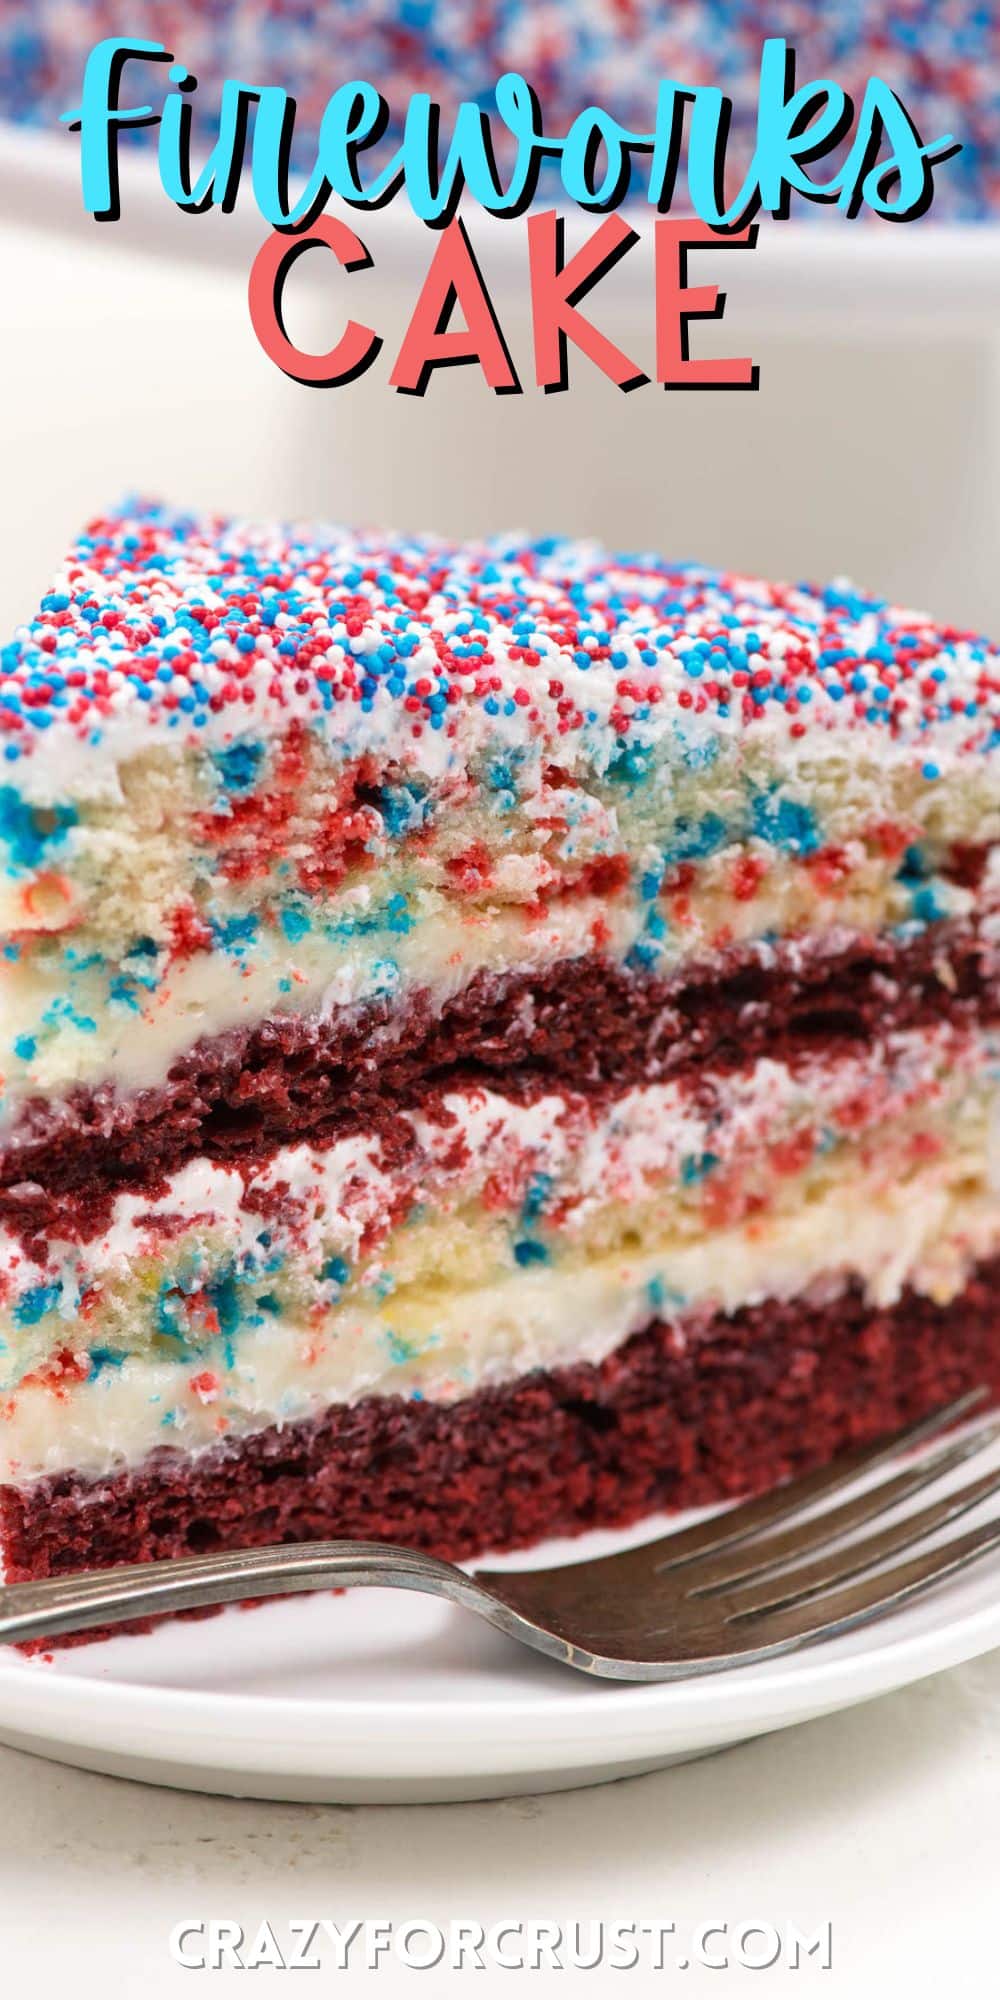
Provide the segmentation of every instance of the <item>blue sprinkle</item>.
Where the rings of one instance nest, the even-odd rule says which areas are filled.
[[[9,847],[15,865],[20,868],[34,868],[43,860],[49,847],[59,843],[77,822],[77,810],[70,805],[37,808],[30,805],[10,786],[0,786],[0,838]]]
[[[49,1285],[41,1285],[30,1288],[23,1293],[13,1309],[13,1320],[20,1326],[31,1326],[36,1324],[57,1305],[62,1293],[62,1283],[58,1281]]]
[[[805,855],[815,852],[821,846],[815,816],[810,807],[779,793],[758,793],[751,802],[751,826],[753,833],[771,845],[783,851]]]
[[[213,761],[226,790],[242,794],[253,787],[264,755],[264,745],[258,741],[243,741],[226,747],[213,753]]]
[[[126,1354],[122,1351],[113,1350],[106,1347],[96,1347],[90,1350],[89,1359],[90,1364],[87,1380],[91,1382],[97,1379],[108,1370],[122,1368],[126,1359]]]
[[[536,1241],[528,1239],[524,1239],[515,1243],[513,1247],[515,1260],[520,1267],[528,1267],[532,1265],[549,1263],[549,1254],[544,1245]]]
[[[285,936],[292,943],[297,942],[311,930],[311,920],[307,912],[297,906],[289,905],[282,908],[280,915],[280,923]]]

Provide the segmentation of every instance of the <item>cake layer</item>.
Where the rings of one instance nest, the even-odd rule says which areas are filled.
[[[780,586],[558,542],[472,546],[265,529],[140,509],[90,526],[31,625],[0,655],[0,731],[7,737],[0,811],[2,957],[0,961],[0,1118],[13,1128],[29,1105],[113,1080],[120,1095],[160,1088],[190,1048],[279,1019],[324,1023],[345,1007],[424,1005],[437,1014],[483,974],[528,979],[595,952],[639,975],[666,978],[727,948],[783,937],[867,936],[968,920],[985,906],[978,878],[1000,833],[997,659],[982,642],[848,591]]]
[[[871,1303],[893,1300],[909,1274],[920,1293],[946,1301],[960,1290],[974,1259],[994,1254],[1000,1244],[996,1197],[942,1190],[925,1182],[875,1203],[842,1194],[759,1232],[720,1230],[703,1243],[597,1259],[557,1277],[522,1271],[498,1290],[468,1290],[448,1306],[407,1310],[407,1333],[398,1333],[391,1314],[371,1308],[337,1316],[328,1330],[292,1319],[244,1328],[237,1342],[209,1341],[199,1355],[176,1358],[79,1354],[69,1342],[5,1399],[2,1409],[2,1484],[25,1485],[44,1475],[75,1469],[89,1478],[142,1463],[168,1441],[196,1457],[223,1436],[239,1437],[313,1418],[333,1405],[352,1405],[372,1395],[432,1402],[461,1401],[484,1386],[514,1381],[536,1369],[599,1362],[615,1351],[657,1309],[668,1308],[678,1336],[718,1301],[727,1311],[772,1295],[789,1302],[817,1287],[819,1297],[836,1291],[845,1274],[857,1275]]]
[[[14,1569],[273,1533],[391,1533],[458,1552],[760,1483],[972,1368],[997,1387],[1000,1359],[984,1338],[1000,1272],[1000,671],[985,643],[851,592],[775,585],[557,542],[479,546],[250,527],[142,508],[91,526],[40,611],[0,660],[0,1508]],[[871,1366],[874,1407],[857,1407]]]
[[[219,1444],[195,1460],[165,1448],[141,1470],[95,1481],[73,1472],[0,1493],[0,1543],[10,1580],[222,1548],[331,1537],[400,1541],[456,1560],[523,1546],[551,1536],[630,1522],[662,1509],[701,1506],[771,1485],[981,1386],[1000,1400],[1000,1258],[973,1271],[962,1293],[946,1306],[905,1291],[893,1308],[874,1308],[856,1285],[809,1301],[768,1300],[704,1324],[696,1338],[679,1338],[676,1327],[655,1321],[600,1363],[542,1372],[448,1405],[383,1396],[328,1410],[322,1418]]]
[[[942,1029],[896,1036],[850,1058],[758,1063],[753,1069],[592,1098],[549,1093],[526,1103],[481,1089],[447,1094],[432,1112],[398,1113],[392,1138],[361,1133],[321,1148],[300,1144],[238,1166],[191,1161],[153,1194],[119,1194],[106,1230],[86,1241],[1,1235],[0,1477],[18,1482],[74,1466],[94,1473],[143,1460],[165,1437],[189,1450],[378,1393],[450,1401],[533,1370],[602,1359],[656,1312],[682,1329],[717,1311],[859,1278],[872,1301],[891,1304],[905,1284],[943,1300],[961,1289],[971,1264],[1000,1248],[1000,1172],[996,1157],[1000,1038]]]
[[[526,1103],[556,1087],[606,1096],[634,1083],[733,1071],[767,1055],[793,1064],[823,1049],[849,1057],[886,1034],[945,1021],[965,1032],[1000,1020],[1000,927],[993,916],[979,925],[961,922],[863,942],[835,933],[823,942],[767,943],[750,956],[733,948],[670,979],[622,969],[599,957],[569,961],[539,976],[482,975],[438,1014],[424,995],[403,1008],[388,1001],[360,1010],[340,1009],[325,1020],[285,1016],[263,1027],[200,1044],[173,1069],[165,1087],[121,1098],[114,1089],[78,1090],[51,1105],[37,1100],[0,1145],[0,1219],[20,1234],[93,1235],[106,1226],[117,1187],[152,1188],[186,1159],[255,1160],[299,1136],[325,1142],[344,1133],[378,1131],[389,1144],[401,1107],[435,1107],[448,1090],[480,1082]]]
[[[453,809],[444,817],[439,854],[429,833],[420,834],[420,852],[388,863],[373,835],[343,890],[250,886],[226,893],[225,861],[214,852],[198,857],[204,879],[150,908],[137,889],[156,882],[155,844],[127,830],[120,835],[131,855],[137,894],[125,899],[125,869],[103,846],[95,866],[102,916],[125,905],[130,929],[110,948],[93,927],[59,902],[35,928],[24,920],[23,897],[41,897],[35,880],[10,912],[2,977],[5,1077],[0,1122],[9,1126],[32,1096],[52,1098],[111,1079],[119,1096],[161,1086],[190,1047],[275,1019],[325,1021],[381,1003],[406,1011],[414,1002],[436,1014],[483,976],[543,980],[554,967],[596,955],[637,976],[666,978],[710,955],[788,936],[808,942],[931,929],[966,919],[1000,899],[992,870],[981,894],[968,885],[969,866],[986,861],[986,850],[961,840],[932,855],[927,842],[887,832],[821,847],[815,834],[791,857],[776,840],[713,828],[714,850],[704,859],[670,862],[675,833],[629,839],[619,811],[608,833],[567,868],[503,847],[512,829]],[[323,867],[322,830],[307,826],[298,836],[306,870]],[[780,823],[787,794],[765,808]],[[981,814],[982,800],[968,797],[969,821]],[[676,786],[666,771],[660,775],[666,797]],[[287,874],[290,841],[277,849]]]

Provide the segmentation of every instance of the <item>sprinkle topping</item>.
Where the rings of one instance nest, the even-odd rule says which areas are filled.
[[[643,555],[610,555],[590,543],[504,538],[468,545],[316,527],[263,527],[138,504],[88,525],[33,619],[0,653],[0,753],[12,781],[42,763],[50,777],[165,740],[225,746],[301,718],[355,754],[369,749],[434,769],[497,742],[561,744],[608,768],[679,732],[685,741],[757,731],[790,746],[833,730],[861,735],[871,747],[915,751],[925,781],[940,775],[943,758],[995,752],[1000,745],[1000,656],[983,639],[865,596],[842,582],[822,588],[768,583]]]

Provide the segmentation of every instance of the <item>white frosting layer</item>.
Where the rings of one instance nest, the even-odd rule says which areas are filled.
[[[0,1120],[78,1083],[124,1091],[156,1082],[190,1043],[288,1011],[319,1011],[425,986],[438,1001],[484,966],[529,969],[596,949],[657,972],[750,936],[798,937],[931,924],[969,908],[961,850],[1000,843],[995,656],[986,645],[838,585],[822,591],[604,552],[586,543],[504,537],[482,545],[204,519],[145,504],[89,525],[33,619],[4,650],[0,674]]]
[[[0,1477],[18,1482],[72,1466],[89,1475],[140,1461],[160,1444],[191,1450],[372,1394],[454,1399],[535,1369],[599,1359],[654,1315],[690,1330],[708,1314],[859,1277],[876,1303],[891,1306],[907,1283],[944,1301],[962,1286],[970,1265],[1000,1247],[1000,1140],[995,1101],[995,1048],[945,1031],[897,1038],[867,1058],[790,1069],[768,1061],[733,1079],[703,1079],[697,1097],[675,1084],[634,1089],[600,1110],[553,1095],[523,1106],[484,1091],[448,1097],[441,1114],[410,1116],[411,1146],[390,1163],[369,1134],[323,1149],[290,1146],[253,1172],[193,1161],[154,1199],[121,1195],[108,1231],[86,1246],[53,1244],[49,1265],[35,1267],[12,1238],[2,1242],[3,1269],[16,1304],[7,1316],[8,1396],[0,1408]]]
[[[498,537],[484,545],[347,533],[330,526],[283,527],[206,519],[146,507],[98,523],[75,545],[33,624],[13,635],[11,689],[46,667],[57,687],[46,714],[45,754],[24,756],[24,793],[46,804],[110,771],[117,759],[188,734],[210,744],[230,741],[241,708],[265,731],[299,718],[355,753],[403,757],[432,777],[490,745],[517,750],[542,738],[607,762],[619,744],[625,715],[631,743],[656,744],[683,727],[694,742],[737,740],[752,730],[788,757],[806,740],[827,736],[872,749],[885,764],[916,755],[967,761],[987,740],[991,710],[983,695],[983,668],[994,658],[982,643],[939,630],[925,615],[864,599],[843,583],[824,592],[603,551],[594,543]],[[449,729],[421,705],[441,668],[442,645],[448,649]],[[61,675],[82,660],[84,696],[77,707]],[[939,670],[933,709],[916,664],[925,660]],[[134,682],[136,653],[147,670],[163,665],[139,699]],[[190,647],[194,612],[213,621],[205,645]],[[695,683],[722,677],[724,698],[706,700]],[[342,698],[323,701],[319,669]],[[382,653],[395,654],[395,672],[385,672]],[[745,696],[755,673],[758,703]]]
[[[942,1029],[894,1035],[871,1051],[836,1060],[760,1061],[744,1073],[633,1087],[607,1101],[554,1092],[525,1103],[482,1088],[450,1092],[428,1111],[400,1111],[389,1149],[378,1134],[355,1132],[325,1146],[301,1142],[247,1164],[191,1160],[155,1191],[118,1194],[108,1227],[87,1242],[48,1237],[41,1260],[12,1230],[0,1228],[0,1391],[78,1336],[81,1311],[88,1347],[135,1347],[164,1331],[163,1299],[170,1292],[169,1337],[198,1342],[204,1327],[174,1311],[174,1301],[196,1296],[225,1275],[237,1286],[229,1313],[234,1327],[263,1291],[277,1314],[291,1307],[327,1312],[351,1295],[470,1281],[508,1277],[522,1258],[574,1259],[602,1248],[601,1216],[628,1209],[638,1231],[648,1228],[650,1205],[661,1229],[691,1231],[807,1198],[810,1188],[848,1171],[881,1185],[930,1155],[971,1155],[976,1172],[1000,1075],[1000,1038]]]
[[[256,925],[249,946],[234,916],[234,944],[174,961],[132,953],[115,964],[74,945],[70,972],[63,947],[50,946],[0,968],[0,1034],[6,1067],[0,1075],[0,1132],[15,1123],[26,1101],[111,1082],[117,1095],[164,1084],[173,1064],[196,1044],[285,1015],[308,1016],[321,1025],[339,1012],[383,1000],[400,1009],[418,993],[438,1012],[479,974],[530,975],[591,954],[667,976],[689,956],[709,958],[715,945],[753,945],[767,964],[772,940],[783,940],[792,957],[802,943],[830,954],[869,934],[908,922],[912,893],[893,880],[866,881],[830,899],[802,880],[804,871],[779,861],[751,900],[735,898],[714,885],[699,898],[687,896],[683,923],[661,921],[653,943],[649,938],[650,908],[634,895],[611,901],[591,894],[555,902],[542,914],[527,915],[522,905],[450,905],[437,893],[410,896],[407,922],[392,917],[394,879],[358,886],[341,899],[336,926],[290,935],[277,924]],[[934,912],[940,919],[968,917],[977,900],[960,886],[939,881],[934,888]],[[980,905],[987,913],[1000,890],[1000,849]],[[983,916],[984,941],[998,921]]]
[[[765,1225],[720,1231],[698,1242],[595,1262],[564,1274],[525,1270],[498,1286],[409,1310],[404,1336],[388,1310],[335,1314],[322,1331],[288,1322],[243,1336],[230,1369],[134,1358],[83,1383],[25,1387],[8,1407],[2,1434],[4,1482],[18,1484],[68,1469],[90,1477],[140,1463],[160,1445],[195,1452],[263,1428],[317,1416],[331,1404],[388,1394],[450,1401],[534,1370],[598,1361],[653,1316],[676,1317],[681,1340],[686,1318],[737,1308],[770,1298],[791,1299],[819,1282],[837,1288],[848,1276],[862,1279],[874,1304],[891,1307],[907,1282],[945,1301],[960,1289],[971,1264],[1000,1250],[1000,1212],[995,1194],[946,1186],[934,1175],[876,1203],[866,1191],[838,1190],[827,1201]]]

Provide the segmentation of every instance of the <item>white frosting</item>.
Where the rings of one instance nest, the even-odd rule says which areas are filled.
[[[555,919],[527,928],[519,912],[496,912],[488,924],[443,909],[402,937],[360,936],[346,943],[318,932],[291,943],[279,932],[262,935],[246,958],[216,950],[177,964],[137,1014],[125,1006],[107,1006],[104,975],[84,970],[74,980],[72,1012],[60,1010],[65,977],[58,965],[49,972],[33,963],[12,969],[3,983],[2,1023],[5,1040],[31,1047],[31,1055],[10,1065],[0,1103],[0,1127],[13,1122],[27,1096],[58,1095],[77,1083],[95,1084],[112,1077],[118,1094],[163,1083],[173,1062],[200,1039],[255,1026],[275,1014],[311,1015],[322,1022],[338,1010],[383,997],[398,1001],[414,991],[428,992],[439,1009],[480,970],[534,972],[587,950],[598,903],[589,897],[559,911]],[[641,916],[625,906],[608,914],[615,955],[623,959],[641,926]],[[49,1039],[36,1031],[40,1019],[55,1025]]]
[[[140,1464],[160,1445],[196,1452],[260,1429],[316,1416],[331,1405],[386,1394],[450,1401],[538,1369],[598,1361],[654,1315],[676,1317],[681,1340],[688,1317],[695,1338],[699,1316],[766,1300],[794,1298],[819,1282],[835,1289],[848,1277],[861,1278],[874,1305],[890,1307],[908,1283],[945,1301],[960,1289],[970,1265],[1000,1249],[1000,1211],[995,1194],[944,1185],[933,1174],[875,1202],[867,1189],[840,1188],[824,1201],[773,1221],[716,1232],[696,1242],[598,1261],[564,1274],[529,1270],[512,1275],[502,1285],[409,1309],[404,1333],[394,1325],[391,1310],[335,1313],[321,1330],[283,1322],[241,1337],[231,1369],[135,1358],[56,1394],[42,1385],[27,1386],[5,1408],[0,1475],[8,1485],[71,1469],[89,1477]]]
[[[141,524],[119,516],[104,525],[111,542],[96,557],[92,540],[77,545],[54,585],[60,601],[106,606],[109,622],[50,624],[45,611],[13,636],[18,672],[26,674],[40,663],[54,672],[83,658],[89,683],[101,680],[107,691],[100,710],[75,721],[58,705],[49,712],[44,755],[27,757],[18,778],[26,795],[43,804],[92,787],[122,758],[196,728],[177,707],[197,690],[218,703],[198,713],[200,740],[210,745],[231,740],[235,715],[225,696],[235,673],[256,727],[270,732],[296,717],[320,725],[329,744],[407,761],[432,779],[488,747],[518,749],[543,737],[572,751],[582,741],[596,763],[607,762],[620,741],[616,720],[627,702],[634,743],[656,745],[683,729],[691,745],[741,738],[748,731],[738,682],[723,705],[679,706],[693,691],[686,663],[693,647],[727,621],[756,644],[739,660],[780,680],[788,654],[802,663],[786,672],[788,694],[809,682],[806,702],[768,700],[753,716],[753,736],[794,759],[806,724],[808,736],[862,742],[886,765],[924,753],[926,700],[916,673],[893,674],[894,732],[872,695],[879,677],[861,663],[887,639],[906,668],[899,634],[927,647],[947,682],[929,741],[939,769],[983,744],[989,713],[972,730],[966,709],[982,688],[983,651],[972,642],[947,637],[922,614],[855,598],[848,584],[828,594],[690,567],[679,571],[652,557],[614,556],[587,542],[523,543],[513,536],[462,546],[435,539],[353,536],[327,526],[295,530],[144,512],[159,553],[136,557],[122,538]],[[437,637],[454,646],[454,734],[425,725],[414,737],[412,713],[383,674],[362,705],[355,696],[357,668],[399,637],[400,586],[407,594],[407,685],[438,669]],[[279,608],[270,626],[255,630],[249,657],[240,649],[243,595],[260,592],[261,564],[305,605],[314,641],[322,639],[322,664],[350,698],[321,705],[313,665],[304,673],[281,654],[287,635],[303,629],[295,614]],[[138,701],[130,681],[129,630],[139,624],[152,657],[167,658],[172,707]],[[189,630],[177,619],[194,601],[222,619],[195,665],[176,662]],[[844,699],[844,674],[820,659],[832,644],[835,657],[861,667],[867,703]],[[492,704],[486,708],[479,655],[464,656],[463,641],[473,621],[488,641]],[[337,608],[345,578],[363,613],[349,621]],[[708,669],[729,681],[731,663],[718,653]],[[509,607],[530,613],[526,633]]]
[[[485,1088],[448,1092],[433,1113],[399,1111],[398,1126],[410,1139],[404,1154],[388,1161],[378,1134],[356,1132],[325,1146],[304,1142],[280,1147],[263,1163],[224,1165],[199,1156],[169,1176],[160,1191],[119,1193],[107,1228],[83,1244],[48,1234],[46,1262],[35,1262],[13,1230],[0,1228],[0,1388],[11,1385],[75,1332],[80,1301],[106,1287],[135,1286],[136,1313],[157,1281],[188,1261],[198,1268],[276,1271],[286,1264],[325,1309],[332,1301],[318,1274],[331,1256],[346,1259],[369,1286],[408,1266],[422,1232],[458,1217],[501,1218],[510,1235],[531,1236],[536,1221],[557,1260],[575,1255],[596,1218],[610,1206],[641,1210],[652,1200],[698,1208],[699,1192],[749,1172],[771,1201],[798,1184],[809,1162],[830,1163],[878,1133],[877,1170],[890,1177],[907,1157],[910,1111],[953,1150],[979,1134],[983,1103],[996,1089],[1000,1040],[942,1028],[897,1034],[870,1051],[832,1061],[820,1056],[792,1065],[767,1058],[731,1075],[632,1087],[606,1103],[555,1091],[525,1104]],[[18,1311],[23,1295],[55,1286],[60,1302],[36,1320]],[[105,1337],[99,1307],[89,1304],[88,1343],[100,1345]]]
[[[13,717],[0,791],[0,994],[0,1119],[13,1119],[27,1098],[105,1082],[122,1091],[156,1083],[193,1040],[285,1012],[322,1009],[424,985],[437,999],[485,966],[529,968],[597,949],[658,971],[748,937],[879,931],[965,913],[974,899],[940,875],[954,846],[1000,841],[993,683],[981,647],[840,589],[824,593],[602,554],[586,544],[525,545],[507,537],[488,547],[204,521],[141,507],[85,535],[33,624],[16,635],[0,679],[0,721]],[[377,909],[392,890],[404,896],[407,930]],[[601,895],[589,896],[586,868],[610,862]]]
[[[528,976],[593,953],[596,928],[602,956],[621,965],[644,946],[648,908],[635,896],[610,901],[591,895],[555,901],[545,916],[528,919],[521,905],[450,906],[439,896],[423,897],[418,921],[397,933],[365,922],[372,908],[385,905],[394,883],[391,875],[379,883],[378,896],[364,883],[344,898],[344,935],[319,928],[291,941],[276,927],[262,928],[249,950],[199,952],[146,980],[142,960],[127,959],[129,1000],[109,999],[109,967],[100,959],[91,965],[82,946],[70,981],[60,955],[36,954],[0,968],[0,1045],[8,1050],[0,1080],[0,1131],[15,1124],[27,1099],[61,1096],[74,1086],[113,1083],[116,1095],[164,1084],[173,1063],[195,1044],[284,1015],[310,1016],[322,1024],[338,1012],[384,999],[399,1010],[416,993],[439,1011],[480,973]],[[689,954],[709,956],[712,939],[724,934],[727,945],[753,944],[767,963],[770,938],[780,937],[792,959],[803,940],[827,954],[906,919],[909,895],[890,880],[831,902],[802,890],[800,871],[778,862],[764,890],[745,902],[710,890],[686,928],[673,928],[659,949],[655,970],[666,976]],[[974,911],[975,899],[961,887],[943,885],[935,891],[941,914],[961,919]],[[982,898],[985,911],[1000,889],[995,870]],[[982,917],[984,942],[997,918]]]

